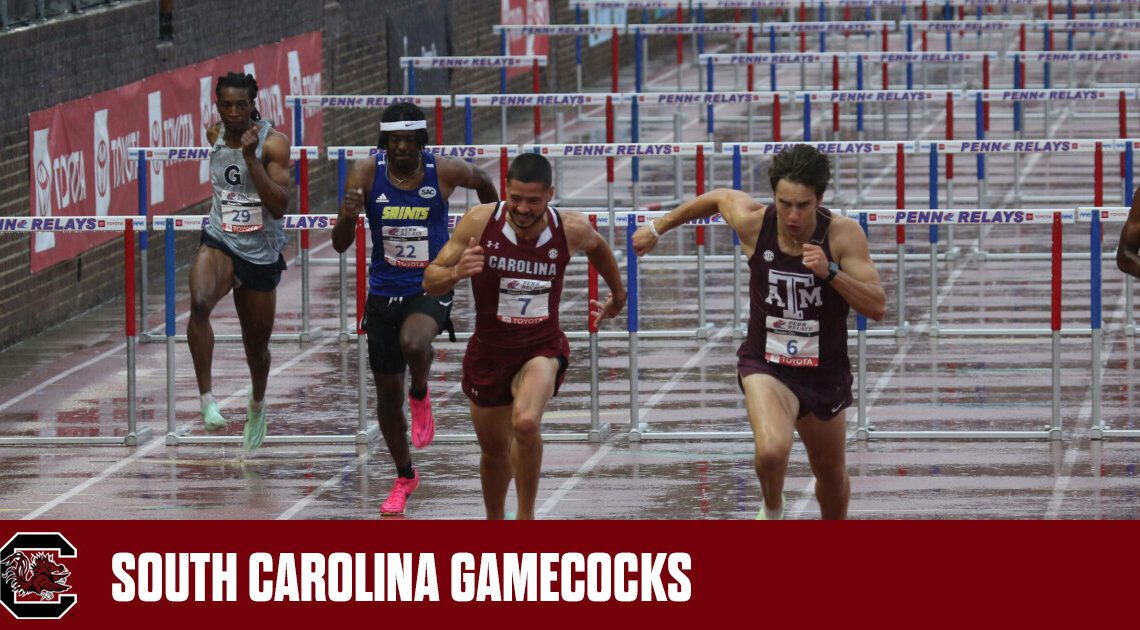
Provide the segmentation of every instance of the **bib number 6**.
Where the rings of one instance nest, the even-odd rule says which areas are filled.
[[[787,342],[786,349],[786,353],[790,356],[794,356],[798,353],[799,349],[796,340],[791,340]]]

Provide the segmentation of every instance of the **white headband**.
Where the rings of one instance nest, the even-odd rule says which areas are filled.
[[[406,121],[386,122],[382,122],[380,126],[381,131],[400,131],[426,129],[426,120],[404,120]]]

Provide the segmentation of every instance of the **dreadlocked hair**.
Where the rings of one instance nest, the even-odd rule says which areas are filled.
[[[220,93],[223,88],[240,88],[246,90],[251,104],[255,102],[258,91],[258,85],[253,75],[230,72],[223,76],[219,77],[217,83],[215,90],[216,98],[221,99]],[[261,116],[256,107],[252,107],[251,120],[256,121],[261,120]]]

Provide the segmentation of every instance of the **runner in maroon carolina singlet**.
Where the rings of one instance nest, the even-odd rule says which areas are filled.
[[[505,203],[481,205],[469,210],[424,275],[424,288],[430,295],[449,292],[460,279],[471,277],[477,322],[463,362],[462,388],[469,398],[473,422],[482,451],[480,471],[487,518],[504,518],[506,495],[513,475],[516,483],[519,519],[533,519],[542,454],[541,419],[549,399],[557,393],[568,365],[569,345],[559,325],[558,313],[565,267],[574,253],[582,250],[612,291],[604,302],[591,301],[591,316],[597,321],[616,316],[625,305],[626,294],[612,250],[579,212],[559,212],[548,205],[554,193],[550,163],[539,154],[527,153],[515,159],[508,170]]]
[[[844,409],[852,403],[850,363],[847,353],[847,319],[849,308],[879,321],[885,313],[885,296],[870,258],[865,234],[854,220],[832,214],[820,205],[831,175],[828,157],[809,145],[797,145],[776,155],[768,172],[775,202],[765,206],[739,191],[721,189],[702,195],[636,231],[632,245],[639,256],[651,251],[663,233],[690,220],[719,213],[737,233],[749,261],[750,316],[747,337],[738,350],[738,375],[755,441],[755,465],[765,502],[757,518],[778,519],[784,515],[783,484],[795,430],[803,440],[816,482],[816,495],[824,518],[846,518],[850,487],[845,462],[846,427]]]

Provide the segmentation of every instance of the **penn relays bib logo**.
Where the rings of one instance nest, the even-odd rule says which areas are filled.
[[[76,549],[61,534],[53,532],[21,533],[13,535],[0,551],[0,602],[17,619],[59,619],[76,604],[77,598],[69,581],[72,574],[62,559],[76,557]]]

